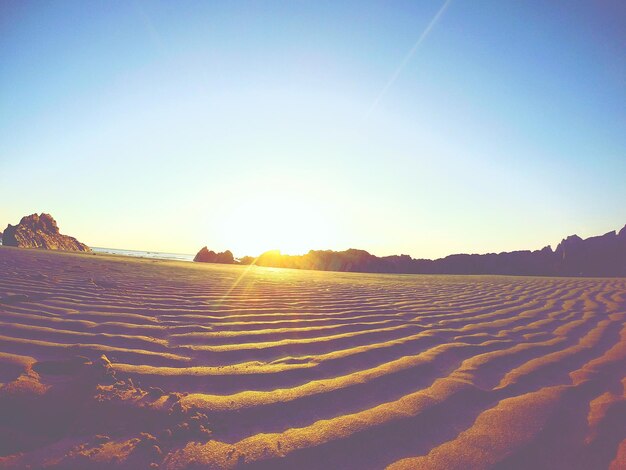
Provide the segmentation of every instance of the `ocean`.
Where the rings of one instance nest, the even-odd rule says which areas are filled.
[[[99,253],[127,256],[145,258],[158,259],[182,261],[192,261],[195,255],[191,254],[183,254],[159,252],[149,251],[129,250],[98,247],[90,247],[94,252]]]

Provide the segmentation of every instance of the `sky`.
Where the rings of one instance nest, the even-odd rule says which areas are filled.
[[[255,255],[272,248],[295,254],[314,249],[362,248],[378,255],[409,254],[418,258],[434,258],[453,253],[479,253],[541,248],[574,233],[587,238],[626,225],[626,22],[626,3],[620,0],[514,1],[292,1],[234,2],[84,1],[38,2],[4,0],[0,5],[0,225],[16,224],[24,214],[51,212],[64,232],[91,246],[195,254],[204,244],[217,251],[231,249],[236,256]]]

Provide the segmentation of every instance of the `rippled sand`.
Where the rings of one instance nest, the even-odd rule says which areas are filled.
[[[153,468],[376,469],[388,467],[395,469],[621,469],[626,468],[626,279],[533,278],[529,277],[384,275],[313,272],[184,263],[0,248],[0,468]]]

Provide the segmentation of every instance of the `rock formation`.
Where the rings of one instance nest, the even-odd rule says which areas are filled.
[[[549,245],[537,251],[520,251],[484,254],[457,254],[434,260],[422,259],[414,259],[407,255],[378,257],[362,250],[351,249],[339,252],[328,250],[311,250],[308,254],[295,256],[282,254],[278,251],[266,252],[257,258],[247,257],[241,258],[240,264],[255,264],[260,266],[333,271],[421,274],[491,274],[514,275],[565,276],[626,276],[626,225],[617,234],[613,231],[601,236],[593,237],[584,240],[576,235],[569,236],[560,243],[554,252]]]
[[[215,263],[226,264],[234,264],[234,259],[233,255],[229,250],[219,253],[210,250],[205,246],[198,252],[194,258],[195,262]]]
[[[626,226],[617,234],[614,230],[600,236],[591,237],[584,240],[575,235],[567,237],[556,247],[555,254],[559,268],[559,274],[569,276],[621,276],[626,275]]]
[[[38,248],[56,250],[89,252],[91,251],[89,247],[70,236],[60,234],[56,221],[48,214],[42,213],[41,215],[33,214],[22,218],[17,226],[8,225],[3,234],[3,245],[24,248]]]

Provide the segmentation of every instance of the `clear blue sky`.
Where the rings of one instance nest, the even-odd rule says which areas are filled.
[[[323,249],[363,248],[380,255],[406,253],[419,257],[437,257],[456,252],[483,252],[542,247],[574,232],[584,237],[620,228],[626,221],[626,3],[622,1],[454,1],[388,2],[198,2],[96,1],[0,2],[0,224],[16,223],[23,214],[51,212],[63,231],[90,245],[193,253],[203,245],[241,255],[276,248],[289,252]]]

